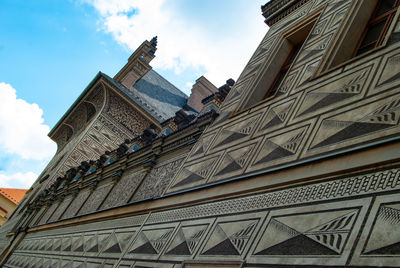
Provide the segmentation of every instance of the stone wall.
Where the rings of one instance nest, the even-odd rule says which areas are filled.
[[[217,260],[230,261],[245,261],[244,267],[258,267],[262,264],[314,265],[318,266],[331,265],[342,267],[349,265],[362,266],[396,266],[400,260],[398,254],[398,228],[400,224],[400,171],[397,165],[388,168],[345,176],[338,176],[324,179],[311,183],[283,187],[279,189],[227,198],[221,200],[104,221],[29,233],[14,252],[4,267],[22,267],[33,264],[43,267],[52,267],[68,265],[72,267],[97,267],[103,263],[107,267],[147,267],[179,267],[184,260],[197,260],[198,264]]]
[[[194,147],[183,130],[177,137],[188,139],[187,148],[191,152],[170,153],[176,149],[171,140],[169,149],[156,143],[151,145],[153,154],[147,155],[145,150],[132,153],[127,159],[137,158],[142,160],[140,167],[124,169],[121,177],[112,177],[113,172],[101,171],[95,175],[100,179],[91,187],[82,187],[43,209],[24,239],[14,250],[4,267],[42,266],[47,267],[318,267],[398,267],[400,262],[400,170],[399,142],[400,122],[399,63],[400,53],[398,13],[389,33],[385,45],[364,56],[354,58],[343,64],[321,73],[317,71],[343,24],[353,14],[349,11],[360,0],[304,0],[272,26],[222,105],[219,117],[203,131]],[[282,40],[282,34],[310,16],[317,16],[310,34],[276,94],[250,107],[244,105],[262,80]],[[160,152],[164,153],[162,161],[154,162]]]
[[[93,87],[89,93],[77,105],[77,111],[73,110],[71,114],[64,120],[67,124],[75,127],[76,132],[71,132],[71,136],[67,139],[63,133],[63,127],[56,133],[54,138],[58,143],[58,150],[56,154],[43,171],[31,188],[32,189],[24,198],[11,217],[13,218],[3,229],[5,234],[8,232],[13,232],[21,223],[27,215],[25,213],[26,205],[30,203],[59,177],[63,177],[67,171],[72,168],[80,165],[82,161],[96,160],[107,151],[111,151],[115,149],[126,139],[130,139],[140,134],[146,128],[150,125],[150,121],[132,108],[127,108],[129,104],[118,95],[114,95],[112,85],[107,84],[106,80],[100,79]],[[63,211],[58,210],[53,216],[53,218],[39,219],[42,223],[48,220],[53,220],[58,219]],[[49,217],[53,214],[49,210],[54,210],[58,207],[54,204],[46,211],[45,217]],[[113,113],[115,106],[121,107],[121,111],[117,114]],[[69,207],[68,200],[64,200],[62,206]],[[1,235],[0,242],[7,238]],[[66,138],[60,141],[57,137],[63,137]],[[125,117],[125,121],[120,119]],[[54,202],[58,204],[59,200]]]
[[[64,197],[61,193],[58,200],[40,210],[36,219],[31,222],[30,226],[32,227],[67,219],[121,206],[137,201],[160,197],[164,192],[177,168],[181,165],[185,157],[185,153],[163,161],[154,166],[150,171],[142,168],[128,168],[121,174],[117,176],[108,176],[104,179],[96,176],[97,180],[94,180],[95,183],[86,183],[85,186],[78,187],[74,193],[68,194]]]
[[[323,57],[329,57],[326,53],[342,22],[353,14],[349,10],[358,0],[333,0],[329,1],[313,0],[306,3],[271,27],[247,65],[221,107],[220,115],[201,137],[199,142],[192,150],[187,160],[175,177],[167,192],[171,193],[263,171],[274,170],[318,159],[352,151],[372,144],[383,143],[400,135],[400,96],[398,88],[400,84],[399,73],[400,43],[394,41],[363,57],[358,57],[325,73],[315,73]],[[245,100],[250,98],[258,88],[262,88],[263,77],[275,66],[270,64],[282,41],[282,34],[290,28],[302,23],[306,18],[316,14],[317,18],[315,24],[293,64],[275,95],[260,102],[249,108],[245,107]],[[392,36],[397,36],[400,23],[394,20]],[[388,40],[396,40],[387,35]]]

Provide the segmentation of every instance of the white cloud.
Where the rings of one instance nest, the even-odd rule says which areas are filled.
[[[187,90],[190,90],[193,86],[194,83],[192,82],[186,82],[186,84],[185,85]]]
[[[11,85],[1,82],[0,83],[0,150],[8,154],[12,154],[20,157],[24,159],[45,160],[53,156],[56,150],[56,145],[46,136],[49,131],[49,127],[43,123],[44,119],[42,118],[43,112],[37,104],[31,104],[22,99],[18,99],[16,95],[16,91]],[[30,172],[28,176],[33,176]]]
[[[9,175],[5,174],[2,172],[0,172],[0,177],[1,187],[4,188],[12,188],[29,189],[34,182],[38,176],[38,175],[32,172],[28,172],[22,173],[20,172]]]
[[[237,78],[267,29],[261,18],[260,14],[247,14],[245,10],[241,13],[242,17],[235,18],[236,24],[226,30],[226,34],[220,34],[216,36],[211,27],[207,28],[203,25],[187,19],[184,15],[173,9],[167,0],[85,0],[90,4],[94,6],[100,14],[102,19],[103,30],[111,34],[121,44],[132,50],[136,49],[144,40],[148,40],[154,35],[158,35],[159,39],[156,58],[152,63],[153,68],[172,69],[178,74],[189,67],[197,68],[201,67],[206,70],[205,76],[217,86],[224,84],[228,78]],[[224,14],[220,14],[220,20],[224,20],[224,16],[229,16],[229,7],[223,6]],[[246,5],[250,4],[246,0]],[[208,12],[204,10],[198,12]]]

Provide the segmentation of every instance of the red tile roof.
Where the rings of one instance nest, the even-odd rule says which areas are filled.
[[[18,189],[4,188],[0,188],[0,194],[2,195],[11,201],[16,204],[18,204],[28,190],[26,189]]]

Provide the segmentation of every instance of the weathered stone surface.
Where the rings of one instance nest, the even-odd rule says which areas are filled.
[[[45,213],[41,218],[38,223],[39,224],[45,224],[48,220],[50,217],[54,212],[58,206],[59,206],[60,202],[54,202],[48,209]]]
[[[131,201],[143,200],[149,198],[161,196],[164,191],[169,184],[173,177],[177,169],[182,163],[184,156],[183,156],[168,163],[152,169],[149,175],[145,179],[138,189],[134,196],[132,197]]]
[[[364,265],[368,262],[378,265],[396,265],[395,260],[400,259],[400,253],[397,245],[400,240],[398,232],[400,204],[398,194],[391,194],[400,189],[400,170],[396,168],[324,180],[317,182],[285,187],[279,190],[256,193],[248,196],[228,198],[203,204],[196,204],[148,214],[105,220],[100,224],[96,222],[29,233],[12,255],[7,264],[22,267],[30,261],[53,260],[59,254],[67,254],[77,260],[83,254],[91,257],[91,261],[117,257],[126,262],[132,260],[141,261],[158,259],[161,266],[165,261],[176,262],[189,258],[200,259],[207,257],[230,260],[248,255],[246,263],[259,263],[295,265],[344,265],[351,261],[355,266]],[[355,255],[350,255],[351,249],[356,246]],[[372,197],[377,197],[376,203]],[[342,206],[345,199],[346,206]],[[362,229],[362,236],[358,236]]]
[[[98,186],[90,195],[80,210],[79,209],[78,215],[81,215],[93,212],[97,210],[111,189],[113,185],[112,183],[106,183]]]
[[[328,65],[347,26],[342,24],[352,20],[350,9],[361,8],[356,14],[366,14],[363,9],[372,1],[340,0],[276,1],[268,6],[274,9],[266,13],[273,24],[221,106],[220,115],[214,123],[202,125],[200,115],[186,129],[172,124],[170,129],[180,130],[165,137],[153,130],[149,139],[133,138],[137,130],[153,121],[138,110],[132,110],[133,92],[125,99],[110,89],[118,89],[118,84],[109,85],[103,81],[108,104],[90,124],[83,138],[73,146],[71,129],[60,127],[57,138],[70,150],[58,164],[65,170],[83,159],[104,153],[104,163],[87,175],[66,186],[67,191],[84,187],[72,203],[68,196],[61,202],[56,200],[31,230],[17,229],[23,241],[10,255],[5,267],[59,267],[90,266],[179,267],[184,263],[185,267],[205,267],[213,265],[222,267],[294,267],[400,267],[400,172],[399,168],[400,100],[400,63],[399,21],[393,22],[383,39],[389,41],[366,55],[347,59],[339,65]],[[274,96],[262,97],[275,78],[270,74],[280,68],[274,60],[283,56],[296,41],[305,41]],[[83,115],[71,117],[71,126],[82,129]],[[49,195],[42,195],[30,208],[38,209]],[[108,148],[117,148],[123,140],[126,147],[118,154]],[[85,106],[77,109],[88,116],[94,112]],[[92,193],[84,192],[95,182],[99,183]],[[97,110],[101,102],[92,95],[93,105]],[[308,35],[296,32],[306,24]],[[5,248],[11,239],[0,241],[0,247]],[[167,128],[168,121],[155,126],[161,129]],[[70,219],[76,212],[83,203],[77,218]],[[121,170],[125,170],[120,179],[116,178]],[[0,230],[0,235],[10,233]]]
[[[79,210],[90,194],[90,191],[88,190],[84,190],[80,192],[79,193],[74,199],[71,204],[62,216],[62,219],[64,219],[72,217],[76,215],[76,214]]]
[[[73,196],[69,196],[65,198],[57,208],[53,214],[50,218],[48,222],[50,222],[58,220],[65,211],[72,201],[74,197]]]
[[[132,170],[133,171],[128,171],[123,174],[122,177],[114,187],[101,207],[101,209],[104,209],[119,206],[127,203],[135,191],[137,187],[141,182],[145,174],[143,172]]]

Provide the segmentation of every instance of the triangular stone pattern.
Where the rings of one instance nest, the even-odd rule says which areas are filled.
[[[202,237],[205,232],[207,225],[201,225],[197,226],[180,227],[176,235],[172,241],[165,255],[177,255],[188,256],[193,254],[199,243]]]
[[[201,155],[203,152],[204,154],[204,149],[203,144],[200,144],[197,149],[192,155],[192,156]]]
[[[225,223],[218,223],[210,237],[202,252],[202,255],[234,255],[238,256],[242,254],[250,238],[256,227],[257,221],[254,220],[250,221],[240,221]]]
[[[53,251],[60,251],[61,249],[61,245],[62,241],[61,243],[61,238],[57,238],[54,240]]]
[[[364,135],[370,134],[377,131],[393,127],[399,124],[400,116],[400,100],[397,99],[383,105],[371,112],[365,115],[362,114],[358,120],[354,121],[349,121],[352,118],[350,114],[341,115],[324,121],[321,126],[323,130],[324,136],[322,137],[317,136],[311,149],[326,146],[341,142]],[[354,114],[353,110],[352,114]]]
[[[210,171],[215,163],[215,158],[211,158],[213,159],[206,160],[196,164],[191,165],[182,169],[176,181],[176,182],[172,188],[179,187],[205,180],[208,176]]]
[[[171,250],[166,253],[168,255],[190,255],[192,254],[186,241],[184,241],[178,245]]]
[[[347,0],[338,0],[333,2],[327,7],[327,11],[325,12],[331,12],[329,11],[335,10],[339,8],[350,1]]]
[[[274,30],[274,32],[278,32],[285,28],[287,26],[291,24],[298,19],[296,18],[291,18],[291,19],[285,22],[281,25],[275,28],[273,28]]]
[[[379,210],[377,218],[365,249],[364,250],[364,254],[369,255],[400,255],[400,204],[395,204],[391,205],[382,205]]]
[[[270,109],[267,114],[263,121],[264,123],[260,129],[261,131],[279,126],[280,125],[285,121],[289,113],[289,111],[291,107],[294,102],[294,100],[292,100],[276,107]]]
[[[54,240],[55,239],[49,239],[47,242],[45,249],[47,251],[52,251]]]
[[[72,240],[73,241],[72,244],[73,246],[72,247],[74,252],[83,252],[84,250],[84,248],[83,243],[84,245],[83,237],[81,236],[77,236],[79,237],[73,237]]]
[[[183,171],[189,173],[188,176],[178,183],[173,186],[175,187],[179,187],[184,185],[193,183],[199,181],[204,180],[205,178],[197,174],[193,173],[186,169],[186,170]]]
[[[296,155],[306,131],[305,128],[301,128],[288,132],[284,133],[276,137],[271,138],[266,140],[258,157],[255,164],[256,165],[268,163],[285,157]]]
[[[340,11],[335,14],[333,18],[330,22],[329,29],[333,29],[338,27],[342,21],[346,13],[346,10],[342,10],[344,11]]]
[[[97,235],[98,245],[99,250],[103,251],[105,248],[112,234],[113,233],[101,233]]]
[[[400,62],[400,55],[396,54],[388,59],[386,67],[379,80],[378,85],[378,86],[382,86],[387,85],[396,81],[400,79],[400,73],[398,67],[398,66]]]
[[[103,253],[118,253],[116,254],[122,253],[121,247],[120,247],[118,239],[117,239],[115,234],[112,234],[109,239],[109,240],[106,245],[104,249],[103,248]]]
[[[136,254],[155,255],[160,253],[166,244],[171,235],[173,231],[172,227],[167,229],[159,230],[144,231],[140,232],[139,237],[132,246],[129,251],[130,254]]]
[[[211,135],[206,136],[202,138],[201,139],[198,143],[199,144],[195,150],[195,152],[191,155],[193,156],[197,156],[203,154],[208,148],[214,135],[211,134]]]
[[[223,130],[219,136],[214,144],[217,144],[213,147],[218,147],[232,143],[243,138],[247,137],[251,134],[254,127],[257,121],[258,117],[259,116],[257,116],[238,122],[238,123]]]
[[[62,243],[62,245],[61,250],[64,251],[71,251],[72,247],[72,242],[70,237],[65,237],[67,238],[63,238]]]
[[[118,232],[115,234],[120,247],[122,251],[123,253],[127,247],[128,247],[131,240],[134,236],[136,232],[137,231],[132,231],[126,232]]]
[[[93,234],[95,235],[85,236],[84,239],[84,247],[86,252],[93,253],[97,253],[99,250],[97,234]]]
[[[302,104],[297,116],[302,116],[311,113],[313,113],[318,110],[358,95],[362,92],[364,85],[369,73],[365,70],[360,71],[346,77],[346,82],[342,79],[332,82],[328,88],[324,88],[312,91],[307,94],[303,103]],[[332,88],[334,90],[328,90]]]
[[[220,115],[215,119],[214,124],[215,125],[226,120],[230,115],[232,111],[231,109],[228,109],[224,110],[220,110]]]
[[[247,162],[247,160],[251,155],[252,149],[254,148],[254,144],[226,153],[224,157],[220,166],[217,170],[216,176],[220,176],[234,172],[242,170],[245,166]]]
[[[248,133],[244,133],[228,130],[223,130],[222,136],[227,136],[215,147],[219,147],[223,145],[228,144],[235,141],[248,136]],[[243,131],[243,129],[238,130],[241,131]],[[246,128],[245,130],[247,130]]]
[[[344,244],[350,231],[353,222],[357,216],[357,211],[353,211],[338,218],[336,218],[321,225],[313,228],[303,233],[308,237],[324,245],[325,247],[329,248],[339,254],[343,251]]]
[[[254,255],[322,255],[340,255],[343,251],[350,233],[358,214],[358,210],[346,210],[348,211],[329,212],[313,213],[302,215],[275,217],[271,219],[258,246],[255,251]],[[319,223],[314,227],[313,223]],[[311,226],[308,230],[306,228]]]
[[[308,63],[308,64],[305,69],[300,78],[299,77],[298,85],[297,87],[299,88],[309,83],[313,74],[314,74],[316,69],[317,69],[319,61],[315,61],[317,62]]]
[[[314,44],[309,47],[305,48],[298,56],[298,60],[297,58],[296,63],[297,64],[305,60],[309,60],[313,57],[322,52],[327,46],[332,37],[332,35],[330,35],[328,36]]]
[[[326,27],[327,23],[327,19],[323,19],[323,20],[318,21],[315,25],[313,29],[309,35],[307,42],[313,41],[318,37],[319,37]]]

